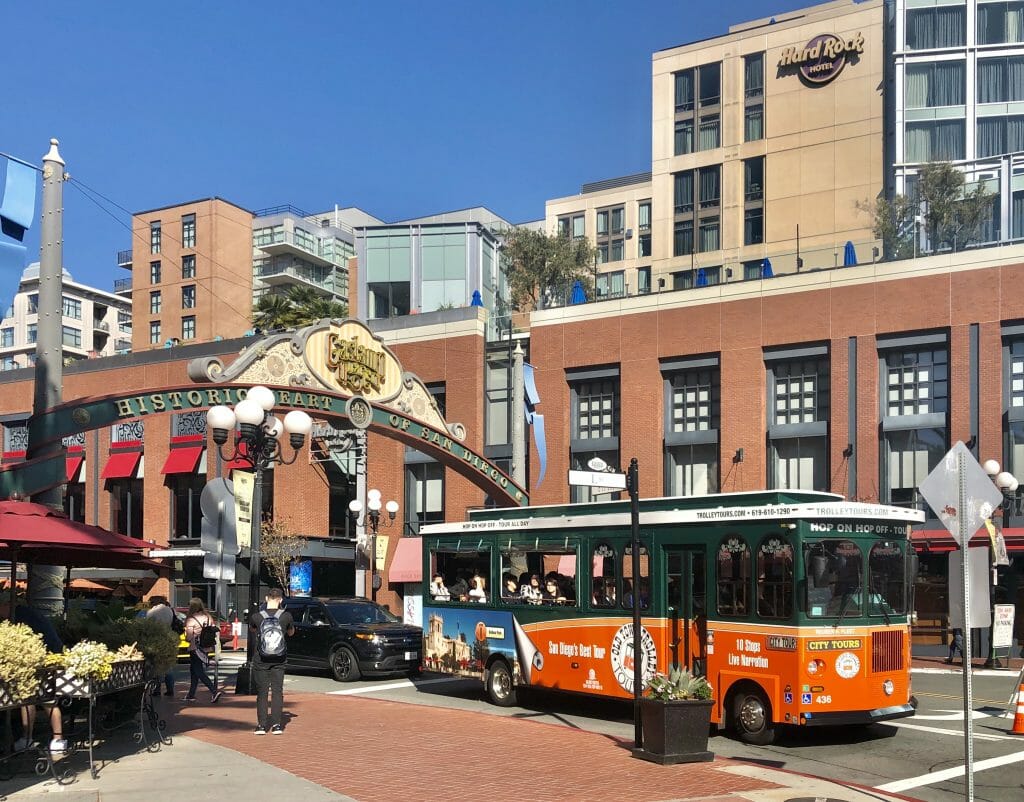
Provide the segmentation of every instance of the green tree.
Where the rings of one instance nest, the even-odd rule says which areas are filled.
[[[593,291],[591,273],[594,267],[596,251],[586,238],[575,239],[565,235],[549,235],[541,231],[524,228],[516,228],[505,232],[502,253],[512,306],[515,311],[530,311],[537,308],[543,292],[548,289],[557,294],[569,292],[574,282],[579,280],[588,292]]]
[[[287,328],[292,325],[292,305],[283,295],[263,295],[258,301],[253,310],[253,322],[255,326],[264,331],[268,331]]]
[[[272,294],[261,297],[255,306],[253,312],[254,325],[265,331],[299,327],[309,325],[323,319],[345,318],[349,315],[347,305],[324,296],[312,288],[300,287],[291,287],[285,295]]]
[[[892,199],[879,198],[874,204],[862,204],[858,206],[872,214],[874,235],[882,240],[887,259],[911,258],[915,252],[915,239],[922,224],[932,253],[941,249],[961,250],[978,239],[983,223],[991,215],[993,195],[983,180],[968,190],[964,174],[948,162],[933,162],[922,167],[918,175],[916,197],[897,195]]]

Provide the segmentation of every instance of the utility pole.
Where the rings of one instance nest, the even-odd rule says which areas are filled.
[[[65,164],[58,151],[58,139],[51,139],[49,152],[43,157],[43,175],[36,362],[34,378],[33,417],[61,404],[63,387],[62,318],[63,227],[62,223]],[[51,614],[63,613],[63,592],[65,568],[60,566],[32,564],[28,568],[28,598],[31,605]],[[26,456],[28,460],[66,452],[62,442],[42,444],[45,434],[30,424]],[[32,501],[63,511],[63,489],[65,477],[62,473],[50,489],[33,494]],[[58,471],[64,472],[64,460],[57,460],[52,463]]]

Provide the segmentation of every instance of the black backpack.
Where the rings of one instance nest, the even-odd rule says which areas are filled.
[[[182,619],[175,613],[172,618],[171,625],[171,630],[178,634],[183,634],[185,630],[184,623]]]
[[[263,610],[259,624],[257,646],[260,657],[274,661],[281,661],[287,656],[287,645],[285,639],[285,633],[281,625],[280,616],[284,611],[279,608],[272,612]]]
[[[202,625],[197,641],[198,648],[207,651],[215,649],[219,635],[219,627],[211,623],[207,623]]]

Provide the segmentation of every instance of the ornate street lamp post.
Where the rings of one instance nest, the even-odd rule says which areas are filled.
[[[998,461],[991,459],[984,463],[983,468],[996,485],[1003,495],[1002,514],[1002,529],[1006,528],[1014,501],[1014,497],[1019,485],[1018,480],[1009,471],[1002,471]],[[995,590],[998,578],[996,563],[996,555],[993,548],[991,561],[990,604],[992,617],[989,629],[989,643],[988,654],[985,664],[986,668],[1002,668],[1000,661],[996,658],[993,640],[995,613]]]
[[[367,493],[366,513],[361,523],[358,516],[363,512],[362,502],[358,499],[353,499],[349,504],[349,511],[355,526],[366,525],[369,531],[368,551],[370,570],[370,596],[372,600],[376,601],[376,592],[380,583],[376,573],[376,539],[381,523],[386,527],[394,525],[399,506],[395,500],[389,500],[383,505],[389,517],[382,522],[381,517],[381,491],[371,488]]]
[[[254,386],[245,393],[244,399],[235,404],[234,409],[221,405],[211,407],[207,414],[207,423],[222,458],[230,462],[239,461],[248,464],[254,472],[254,484],[251,508],[251,523],[248,607],[246,619],[258,609],[260,580],[260,541],[262,518],[262,485],[264,471],[272,465],[286,465],[295,462],[312,427],[312,419],[302,410],[292,410],[285,415],[283,422],[270,413],[277,401],[274,392],[265,386]],[[236,693],[248,693],[250,688],[249,678],[256,645],[253,638],[247,636],[246,662],[239,670],[236,682]],[[238,434],[231,456],[225,456],[223,448],[237,423]],[[290,459],[286,459],[279,439],[284,432],[288,432],[290,445],[293,451]]]

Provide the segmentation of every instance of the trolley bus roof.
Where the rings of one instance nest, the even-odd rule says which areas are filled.
[[[838,494],[810,492],[767,491],[756,493],[735,493],[704,496],[643,499],[640,503],[640,524],[644,526],[695,523],[719,523],[773,520],[789,521],[852,520],[910,524],[924,523],[925,517],[923,511],[895,506],[846,501]],[[520,529],[553,530],[582,526],[627,527],[630,523],[630,509],[628,501],[559,505],[506,510],[471,511],[469,521],[421,526],[421,535],[455,534],[470,532],[500,532]]]

